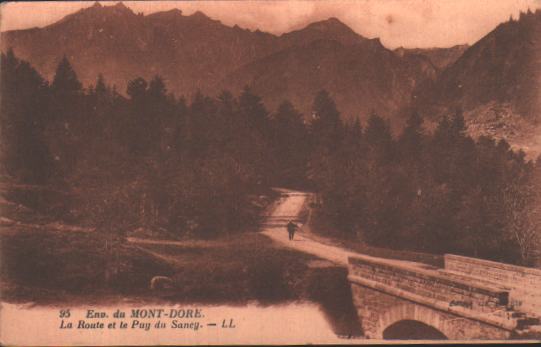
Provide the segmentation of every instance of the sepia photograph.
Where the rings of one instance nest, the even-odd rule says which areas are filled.
[[[0,8],[0,344],[13,346],[234,345],[501,342],[541,342],[541,0],[347,0],[147,1],[5,1]]]

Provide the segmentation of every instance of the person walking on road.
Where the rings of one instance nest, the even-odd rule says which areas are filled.
[[[298,229],[298,226],[290,220],[287,225],[287,229],[289,236],[289,240],[293,240],[296,229]]]

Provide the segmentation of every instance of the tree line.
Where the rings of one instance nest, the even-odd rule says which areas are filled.
[[[404,249],[441,254],[451,253],[528,265],[532,265],[541,249],[541,159],[535,162],[526,160],[524,151],[513,151],[505,140],[497,141],[484,135],[475,140],[467,135],[465,121],[460,109],[455,110],[452,115],[443,117],[432,133],[423,128],[424,120],[416,111],[412,111],[401,134],[395,138],[390,129],[390,124],[376,114],[370,115],[364,130],[358,122],[347,125],[340,121],[339,113],[331,99],[323,97],[314,105],[318,115],[317,121],[313,126],[322,140],[317,145],[308,171],[321,197],[319,215],[339,236],[363,241],[367,244],[394,249]]]
[[[68,221],[93,226],[100,230],[117,232],[138,227],[160,229],[179,234],[212,235],[233,232],[256,224],[261,206],[260,196],[269,193],[269,187],[281,181],[301,181],[304,170],[303,164],[297,165],[296,155],[287,148],[292,142],[300,141],[299,135],[304,129],[301,117],[288,102],[270,115],[260,98],[247,88],[237,97],[226,91],[214,98],[196,93],[190,101],[170,95],[163,79],[157,76],[148,81],[142,78],[130,80],[124,97],[100,75],[94,85],[84,89],[66,56],[59,62],[53,81],[49,83],[28,63],[17,58],[11,50],[1,56],[1,123],[2,173],[19,183],[51,187],[49,193],[22,197],[25,202],[34,203],[40,211]],[[272,158],[283,158],[283,166]],[[282,170],[285,164],[290,170]]]
[[[190,100],[169,94],[164,79],[158,76],[148,80],[137,78],[129,81],[124,95],[108,84],[104,76],[98,76],[95,85],[83,87],[67,58],[61,59],[52,82],[48,84],[30,64],[17,58],[11,50],[1,56],[1,137],[2,173],[19,183],[46,186],[63,194],[29,198],[44,212],[66,220],[93,226],[102,231],[115,232],[141,227],[160,229],[183,235],[215,235],[253,228],[258,218],[258,197],[268,193],[273,185],[315,190],[321,203],[315,211],[319,219],[325,220],[338,237],[348,237],[373,245],[439,253],[448,252],[527,264],[532,262],[540,222],[541,162],[526,161],[523,151],[513,151],[505,141],[482,137],[476,140],[469,137],[461,111],[457,109],[452,116],[442,118],[432,133],[423,128],[423,118],[413,110],[400,136],[393,136],[388,122],[374,113],[365,124],[344,122],[331,96],[323,90],[315,96],[312,115],[301,115],[290,102],[284,101],[273,113],[267,110],[260,97],[246,87],[237,97],[226,91],[214,98],[197,92]]]

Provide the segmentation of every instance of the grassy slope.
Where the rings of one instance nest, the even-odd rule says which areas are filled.
[[[2,300],[9,302],[30,302],[40,305],[104,305],[118,302],[155,303],[226,304],[240,305],[250,302],[266,305],[302,301],[312,302],[319,305],[336,333],[341,335],[360,334],[357,315],[352,303],[351,291],[347,279],[347,270],[321,261],[314,261],[313,257],[295,251],[279,248],[263,235],[256,233],[244,233],[221,239],[186,243],[186,245],[136,244],[125,242],[115,247],[112,258],[106,256],[104,239],[94,233],[71,232],[48,230],[42,228],[18,230],[1,228],[1,286]],[[173,281],[173,288],[155,291],[149,289],[150,278],[158,275],[169,276]],[[106,270],[118,265],[119,271],[106,280]]]
[[[221,302],[225,301],[236,302],[251,300],[274,301],[298,299],[295,290],[298,280],[307,270],[308,256],[275,247],[264,236],[254,233],[239,234],[231,237],[201,242],[184,247],[176,245],[139,245],[123,242],[111,247],[111,241],[93,232],[58,231],[43,227],[30,228],[26,225],[2,227],[1,259],[2,293],[4,300],[54,301],[68,295],[84,297],[99,294],[115,294],[145,296],[165,295],[171,299],[183,301]],[[171,293],[151,293],[149,287],[150,279],[158,275],[170,276],[174,280],[176,287]],[[119,269],[113,273],[110,269]]]

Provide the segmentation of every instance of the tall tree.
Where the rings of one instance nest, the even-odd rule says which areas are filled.
[[[150,82],[148,86],[148,96],[155,99],[160,100],[162,100],[166,98],[167,94],[167,90],[165,84],[163,80],[160,76],[155,76]]]
[[[238,131],[237,148],[238,154],[248,162],[258,177],[258,181],[262,184],[267,183],[272,175],[272,163],[268,160],[270,153],[270,148],[269,144],[270,140],[269,132],[270,128],[268,113],[262,101],[261,97],[255,94],[247,87],[246,87],[239,97],[238,104],[238,115],[235,127]]]
[[[422,160],[421,158],[425,140],[423,129],[423,119],[417,111],[413,111],[407,121],[404,129],[399,141],[399,147],[402,159],[409,162]]]
[[[82,85],[78,78],[69,61],[65,55],[64,55],[57,67],[53,81],[51,86],[54,93],[58,93],[63,95],[76,94],[82,92]]]
[[[273,116],[272,137],[273,156],[277,174],[283,184],[299,184],[304,179],[308,155],[308,141],[306,128],[304,124],[302,114],[296,110],[292,104],[288,101],[282,102]]]
[[[27,183],[46,183],[52,175],[52,158],[45,140],[45,130],[48,120],[46,109],[48,98],[48,87],[46,82],[30,64],[15,57],[14,52],[10,50],[1,56],[1,69],[0,92],[2,96],[0,100],[0,115],[1,119],[0,136],[2,155],[2,164],[7,173],[17,179]]]
[[[148,87],[148,84],[146,80],[140,77],[138,77],[128,82],[127,89],[127,93],[131,100],[135,102],[142,102],[146,96],[147,91]]]
[[[389,124],[385,120],[375,113],[373,113],[368,120],[365,132],[365,138],[368,145],[371,156],[377,161],[383,163],[389,163],[393,158],[394,144]]]
[[[541,258],[541,167],[535,167],[532,171],[527,181],[522,184],[513,183],[505,186],[503,192],[506,214],[505,229],[512,244],[516,244],[519,252],[520,260],[520,264],[528,266],[533,266],[535,262]]]
[[[247,124],[251,127],[256,131],[260,132],[263,137],[267,134],[269,117],[268,119],[268,112],[265,107],[262,101],[261,97],[253,93],[249,87],[245,87],[241,94],[239,98],[239,109],[241,117],[243,117]]]
[[[321,90],[315,97],[313,104],[313,109],[311,125],[311,132],[315,143],[329,149],[337,145],[340,139],[342,130],[342,124],[339,112],[334,101],[326,90]]]
[[[96,94],[101,97],[107,94],[108,93],[108,89],[106,85],[105,80],[102,74],[99,74],[96,82],[95,91]]]

